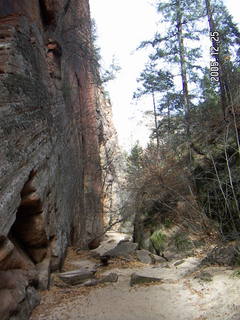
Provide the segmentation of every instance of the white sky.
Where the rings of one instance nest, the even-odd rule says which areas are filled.
[[[144,119],[143,113],[146,109],[146,105],[141,101],[137,104],[132,101],[132,96],[138,85],[136,80],[142,70],[147,60],[147,51],[143,50],[135,51],[140,42],[152,38],[157,29],[156,24],[158,18],[155,9],[151,4],[151,0],[90,0],[91,13],[96,22],[98,39],[98,44],[101,49],[101,54],[103,58],[103,65],[107,67],[111,64],[113,55],[121,68],[116,80],[110,82],[106,89],[109,92],[113,107],[113,111],[114,123],[118,132],[119,140],[120,144],[128,151],[137,139],[143,144],[147,142],[150,132],[146,125],[146,119]],[[238,0],[223,0],[234,17],[236,22],[240,22],[240,11],[237,4]]]

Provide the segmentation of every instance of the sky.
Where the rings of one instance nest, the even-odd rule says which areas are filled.
[[[96,23],[98,40],[97,38],[97,44],[101,49],[102,62],[103,67],[108,68],[112,61],[113,56],[118,65],[122,68],[115,79],[107,84],[106,89],[109,93],[112,104],[113,112],[113,120],[118,133],[119,143],[126,150],[130,150],[138,139],[143,146],[147,143],[149,137],[151,125],[148,118],[144,115],[144,112],[151,109],[147,100],[133,101],[132,97],[134,92],[138,86],[137,79],[147,60],[148,53],[147,50],[136,50],[141,41],[151,39],[159,26],[156,25],[158,18],[155,8],[151,4],[151,0],[90,0],[91,14]],[[238,0],[224,0],[224,2],[233,16],[235,22],[240,22],[240,11],[237,4]]]

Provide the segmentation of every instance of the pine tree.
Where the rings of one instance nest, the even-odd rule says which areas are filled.
[[[157,143],[157,147],[159,150],[160,143],[160,139],[158,133],[158,113],[157,108],[158,110],[156,99],[156,94],[170,90],[174,86],[173,82],[173,78],[172,74],[168,71],[157,70],[157,64],[152,62],[145,66],[145,68],[138,79],[138,81],[142,87],[137,89],[137,90],[134,94],[134,98],[138,98],[144,95],[152,95],[152,100],[154,119],[155,128],[154,133]]]
[[[139,141],[138,140],[132,148],[130,154],[127,158],[127,166],[128,174],[132,174],[139,170],[141,167],[141,159],[143,152],[143,148],[139,145]]]
[[[162,18],[161,21],[166,27],[166,31],[161,33],[156,33],[154,39],[150,41],[141,42],[140,49],[150,44],[154,50],[150,56],[150,60],[155,62],[157,66],[161,69],[163,64],[174,71],[178,68],[180,75],[182,91],[178,100],[181,100],[184,116],[185,137],[186,137],[187,148],[189,152],[189,162],[191,162],[191,117],[192,99],[193,95],[189,88],[191,84],[199,80],[199,71],[201,68],[197,62],[201,55],[201,51],[198,45],[193,46],[194,41],[199,41],[202,30],[196,27],[196,23],[203,17],[203,8],[200,4],[200,0],[177,0],[175,1],[167,0],[164,2],[158,2],[157,9]],[[164,98],[167,104],[170,97],[169,95]]]

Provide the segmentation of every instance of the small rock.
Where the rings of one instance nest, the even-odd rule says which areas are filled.
[[[63,273],[60,273],[58,276],[61,280],[70,285],[75,285],[84,283],[86,280],[91,279],[93,278],[95,273],[96,273],[96,269],[91,269],[93,270],[87,269],[78,269],[80,270],[76,270]]]
[[[101,265],[104,266],[108,266],[109,264],[109,262],[110,256],[106,255],[102,255],[104,256],[100,256]]]
[[[181,260],[177,261],[175,264],[174,262],[174,266],[178,266],[184,263],[186,261],[184,260]]]
[[[112,282],[117,282],[118,280],[118,275],[115,273],[111,273],[107,275],[98,281],[100,281],[100,283],[105,283],[110,282],[114,283]]]
[[[145,276],[139,275],[135,273],[134,272],[131,276],[130,282],[130,286],[133,286],[139,284],[144,284],[151,283],[160,282],[163,280],[159,278]]]

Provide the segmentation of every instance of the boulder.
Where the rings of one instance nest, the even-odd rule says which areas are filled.
[[[58,276],[60,279],[61,280],[69,285],[76,285],[81,284],[85,282],[88,280],[93,278],[95,273],[96,273],[96,269],[80,269],[78,270],[77,270],[61,273]]]
[[[145,264],[151,264],[153,263],[153,259],[150,252],[146,250],[142,249],[143,250],[138,250],[136,251],[137,259],[141,262]]]
[[[120,241],[116,247],[110,250],[103,254],[103,256],[116,257],[124,257],[128,258],[135,253],[135,252],[137,248],[138,244],[123,240],[124,241]]]
[[[162,282],[162,279],[160,278],[145,276],[139,275],[135,273],[134,272],[131,276],[130,282],[130,286],[138,285],[142,284],[146,284],[160,282],[158,283]]]
[[[186,261],[184,260],[179,260],[175,262],[174,265],[175,266],[177,267],[178,266],[184,263]]]

